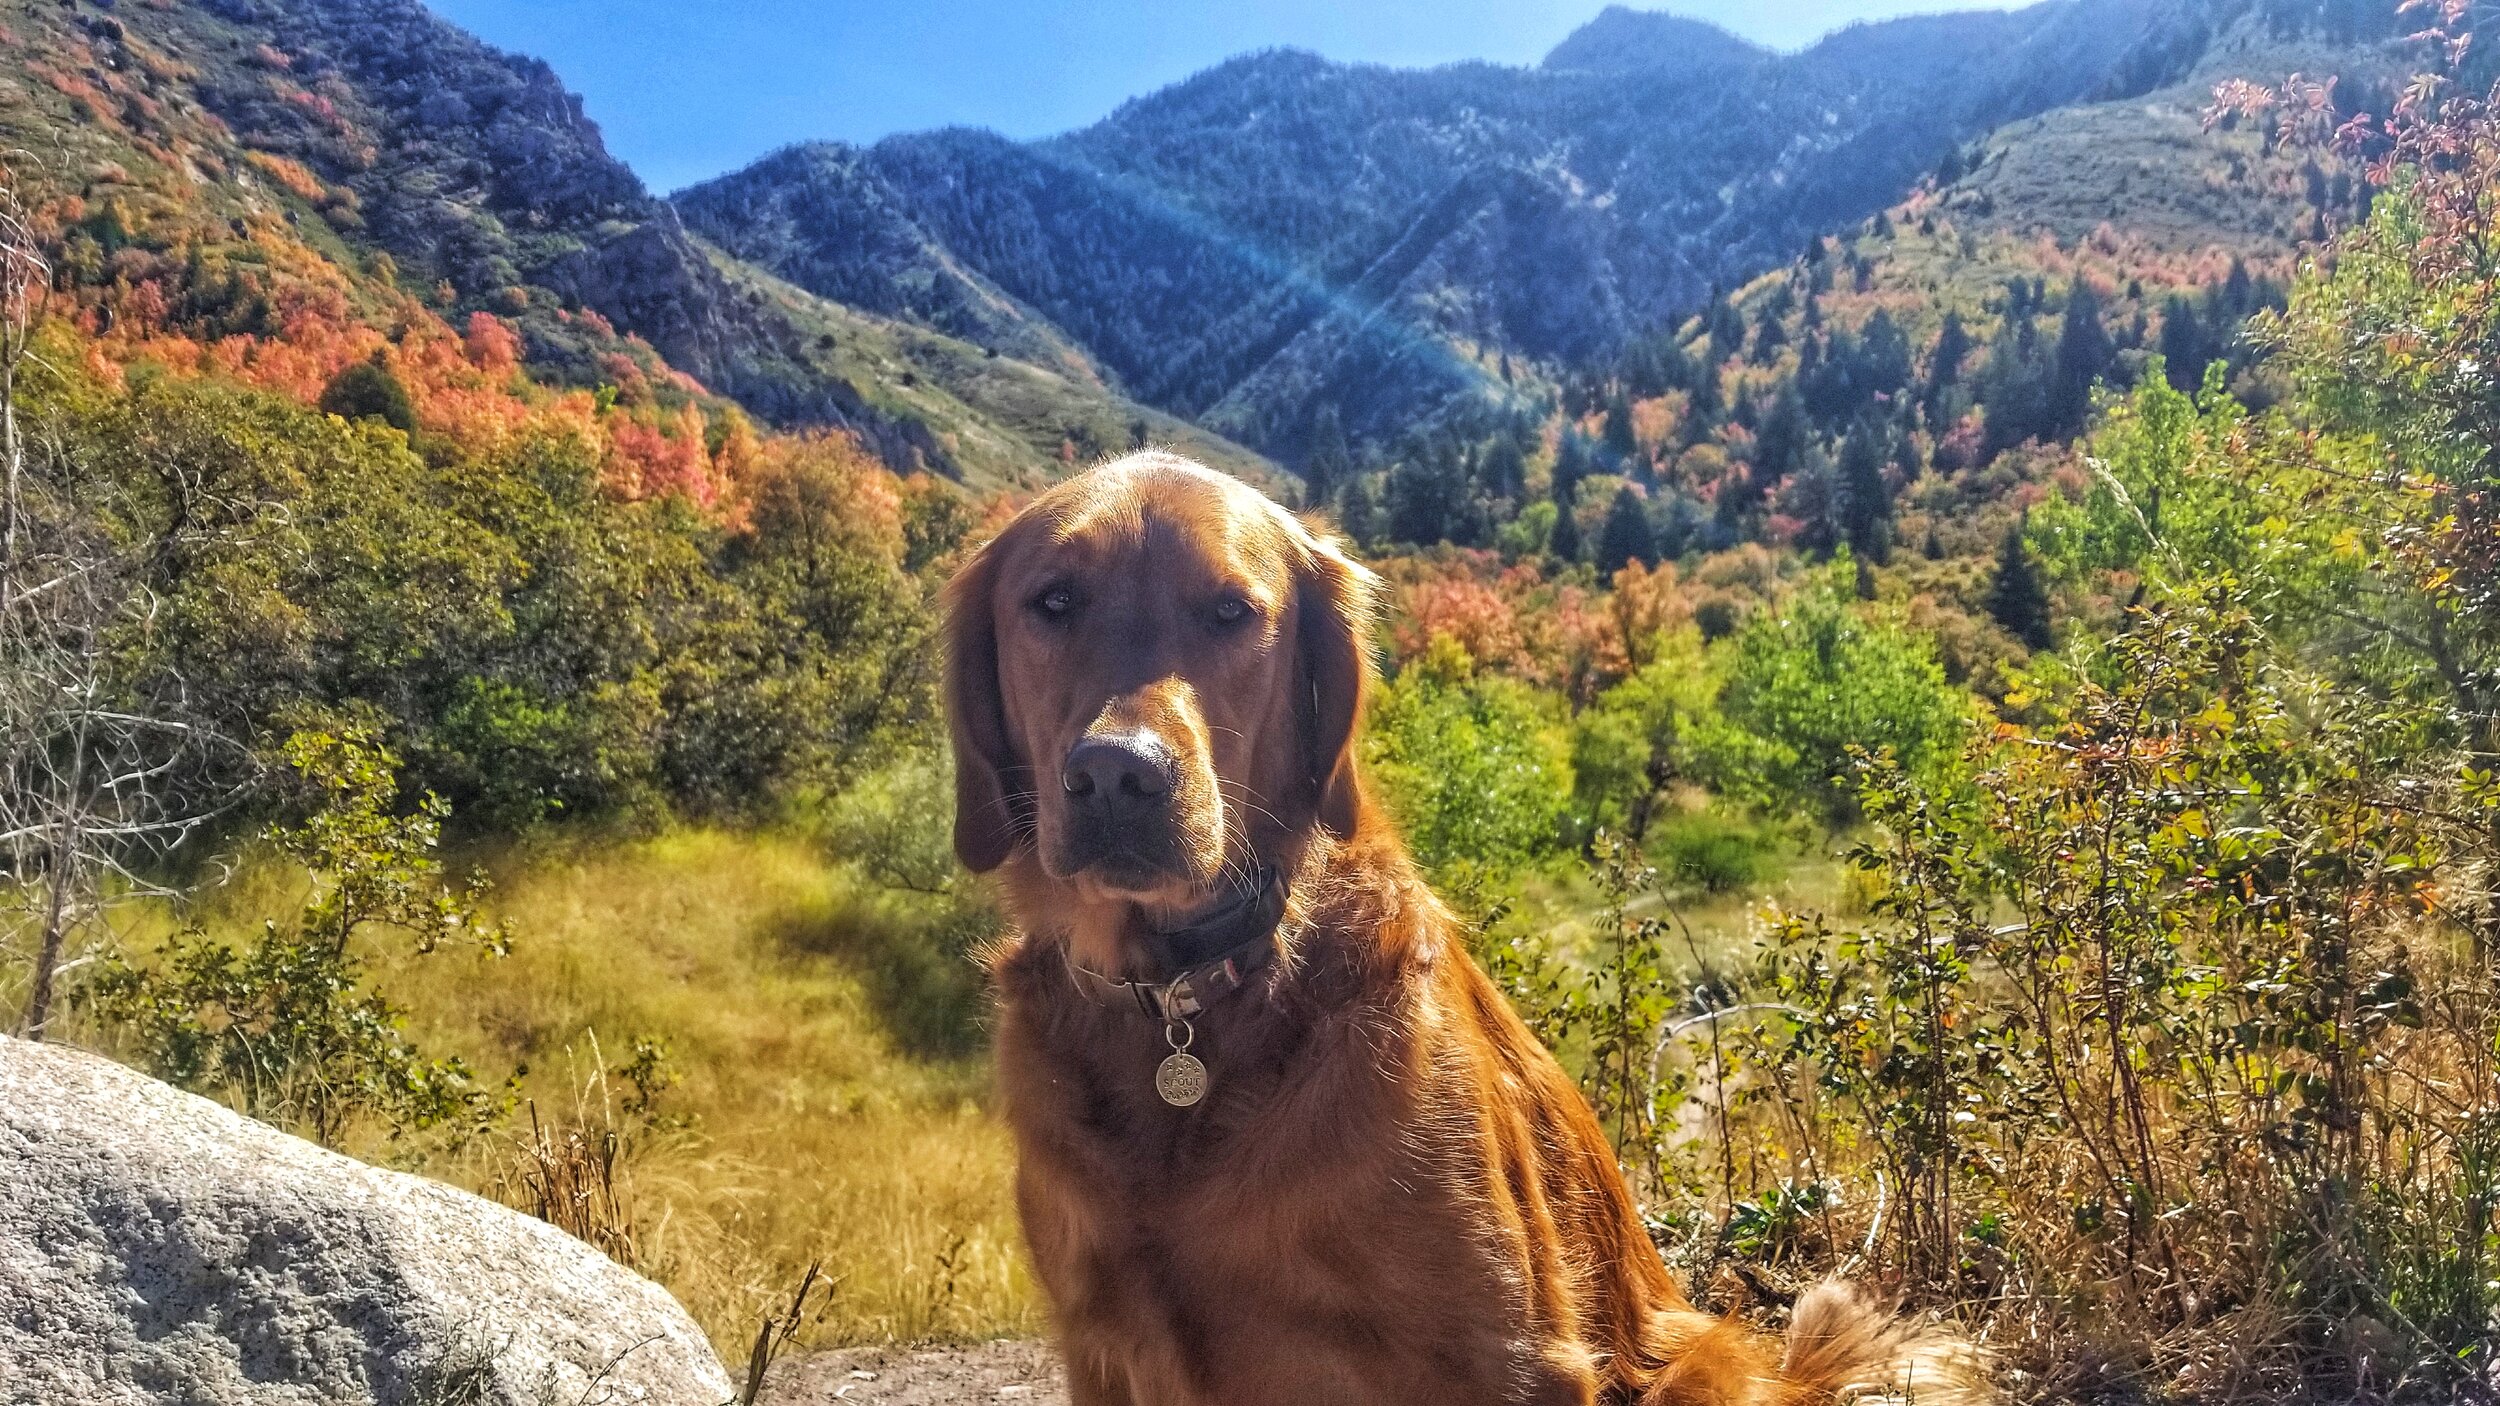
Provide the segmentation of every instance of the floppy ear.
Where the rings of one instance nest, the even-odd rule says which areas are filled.
[[[1364,803],[1354,755],[1354,740],[1370,678],[1370,633],[1377,595],[1377,577],[1345,555],[1336,542],[1314,535],[1299,588],[1298,614],[1299,644],[1305,696],[1301,701],[1305,766],[1315,818],[1340,839],[1354,834]]]
[[[999,670],[993,601],[994,560],[985,549],[946,588],[946,700],[955,763],[956,807],[953,835],[957,858],[970,872],[986,873],[1006,862],[1029,827],[1030,794],[1009,780],[1024,774],[1008,736]]]

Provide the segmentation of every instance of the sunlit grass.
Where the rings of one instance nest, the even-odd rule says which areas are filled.
[[[627,1164],[644,1269],[679,1294],[727,1353],[736,1353],[812,1260],[824,1263],[837,1290],[812,1336],[826,1342],[993,1336],[1034,1327],[1034,1296],[1022,1265],[1012,1206],[1010,1143],[987,1107],[990,1081],[976,1039],[934,1056],[908,1053],[938,1021],[922,1006],[959,1003],[969,980],[935,992],[889,975],[921,964],[883,947],[916,938],[909,915],[798,840],[700,833],[509,860],[494,904],[520,934],[510,958],[401,961],[387,979],[426,1044],[463,1053],[487,1073],[527,1065],[520,1092],[568,1118],[597,1113],[580,1094],[605,1065],[608,1104],[628,1098],[615,1075],[636,1038],[660,1040],[675,1084],[660,1093]],[[492,1160],[471,1153],[443,1171],[476,1185],[492,1180]]]
[[[550,1128],[615,1129],[624,1140],[621,1187],[640,1268],[678,1295],[728,1358],[742,1358],[759,1322],[785,1304],[809,1263],[822,1262],[835,1292],[800,1341],[818,1344],[982,1338],[1036,1331],[1039,1317],[1013,1214],[1011,1143],[992,1110],[977,976],[935,913],[943,900],[884,892],[799,838],[683,831],[647,840],[576,840],[491,856],[493,914],[511,920],[516,942],[506,959],[450,949],[426,957],[374,940],[372,982],[409,1011],[409,1034],[429,1055],[459,1055],[490,1085],[511,1077],[512,1113],[502,1126],[454,1150],[367,1133],[348,1150],[521,1203],[513,1179],[531,1105]],[[302,897],[300,875],[252,864],[193,909],[213,934],[238,940],[264,916],[289,913]],[[627,1075],[637,1039],[658,1042],[667,1084],[641,1113]],[[128,916],[128,939],[142,950],[172,926],[162,912]]]

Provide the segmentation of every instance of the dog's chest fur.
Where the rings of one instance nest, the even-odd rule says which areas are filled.
[[[1412,979],[1379,983],[1325,952],[1310,953],[1199,1018],[1194,1046],[1211,1073],[1208,1097],[1194,1109],[1170,1108],[1154,1093],[1153,1071],[1169,1047],[1158,1025],[1136,1009],[1096,1005],[1070,987],[1057,950],[1036,947],[1001,962],[1000,1068],[1009,1119],[1020,1144],[1019,1192],[1028,1240],[1072,1357],[1090,1351],[1113,1355],[1144,1401],[1193,1401],[1206,1380],[1240,1383],[1323,1371],[1344,1390],[1350,1373],[1379,1372],[1389,1400],[1435,1369],[1409,1359],[1413,1345],[1448,1341],[1445,1315],[1462,1302],[1491,1310],[1520,1291],[1470,1232],[1484,1189],[1463,1110],[1420,1107],[1416,1093],[1439,1086],[1417,1028],[1424,993]],[[1414,1299],[1418,1279],[1437,1285],[1432,1301]],[[1482,1381],[1486,1364],[1466,1363],[1463,1375]]]

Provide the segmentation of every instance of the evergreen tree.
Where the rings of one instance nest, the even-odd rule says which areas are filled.
[[[1893,395],[1909,387],[1914,373],[1911,350],[1908,339],[1888,312],[1878,309],[1868,320],[1859,338],[1860,365],[1856,376],[1862,396]]]
[[[1553,501],[1567,513],[1577,500],[1578,486],[1591,470],[1585,442],[1576,434],[1566,430],[1560,437],[1555,464],[1552,472],[1550,490]]]
[[[2221,306],[2229,315],[2229,322],[2235,324],[2246,319],[2256,309],[2257,301],[2254,284],[2242,257],[2234,256],[2230,269],[2220,293]]]
[[[1782,385],[1758,433],[1754,461],[1759,482],[1766,487],[1797,471],[1805,461],[1813,437],[1805,406],[1797,387],[1791,382]]]
[[[2194,394],[2201,385],[2205,366],[2212,358],[2211,340],[2191,301],[2185,297],[2174,295],[2165,301],[2158,349],[2164,358],[2166,378],[2174,389],[2186,394]]]
[[[1634,559],[1653,566],[1659,559],[1656,536],[1643,499],[1629,484],[1618,489],[1602,526],[1597,559],[1600,572],[1609,579]]]
[[[1885,450],[1881,434],[1870,420],[1861,418],[1852,428],[1842,448],[1839,465],[1838,504],[1839,534],[1863,560],[1881,563],[1889,559],[1893,525],[1892,495],[1883,473]]]
[[[1305,466],[1305,505],[1316,508],[1327,506],[1339,485],[1345,482],[1353,466],[1336,405],[1329,403],[1322,406],[1315,417],[1309,454]]]
[[[1482,532],[1460,451],[1446,436],[1436,434],[1415,445],[1390,469],[1384,488],[1386,527],[1391,540],[1423,546],[1447,540],[1462,545],[1481,545]]]
[[[2048,597],[2027,549],[2024,523],[2018,520],[2009,530],[2001,543],[1994,579],[1985,603],[1989,613],[2007,632],[2033,650],[2047,650],[2053,643]]]
[[[1478,464],[1478,479],[1484,491],[1493,497],[1517,502],[1525,493],[1526,458],[1516,436],[1506,430],[1496,434],[1486,447]]]
[[[1371,548],[1382,541],[1382,529],[1372,475],[1358,474],[1350,478],[1340,493],[1339,522],[1344,533],[1359,545]]]
[[[2052,366],[2035,324],[2026,316],[2005,327],[1991,344],[1988,357],[1979,374],[1975,395],[1984,413],[1986,454],[1992,456],[2028,440],[2054,434],[2050,418]]]
[[[325,387],[317,404],[323,412],[351,420],[367,418],[379,419],[406,434],[414,431],[413,402],[404,383],[390,367],[385,352],[378,348],[367,361],[346,366]]]
[[[2081,432],[2089,420],[2091,390],[2115,360],[2115,349],[2103,325],[2100,301],[2080,276],[2073,281],[2056,350],[2045,437],[2065,438]]]
[[[1755,337],[1753,359],[1756,364],[1767,366],[1772,364],[1777,360],[1779,349],[1787,344],[1788,339],[1782,324],[1774,318],[1766,317],[1760,323]]]
[[[1576,513],[1570,505],[1559,505],[1549,542],[1548,550],[1555,559],[1566,564],[1576,563],[1583,558],[1584,549]]]
[[[1690,419],[1697,423],[1715,420],[1724,409],[1719,366],[1714,364],[1690,366],[1687,382],[1690,394]]]
[[[1961,368],[1974,344],[1957,311],[1947,311],[1936,344],[1930,355],[1927,383],[1932,397],[1935,391],[1958,382],[1961,375]]]
[[[1731,300],[1722,297],[1712,306],[1707,323],[1713,365],[1721,365],[1740,351],[1745,341],[1747,326],[1744,314]]]
[[[1619,390],[1609,398],[1602,432],[1603,444],[1609,456],[1618,464],[1631,460],[1638,451],[1631,407],[1626,395]]]

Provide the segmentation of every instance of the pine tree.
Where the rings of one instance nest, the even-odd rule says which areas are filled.
[[[1558,510],[1549,541],[1548,550],[1555,559],[1566,564],[1576,563],[1582,559],[1584,549],[1575,511],[1568,505],[1558,505]]]
[[[1380,543],[1382,531],[1372,475],[1359,474],[1350,478],[1340,493],[1339,525],[1345,534],[1359,545],[1369,547]]]
[[[1653,566],[1659,559],[1656,537],[1643,498],[1628,484],[1619,488],[1602,526],[1598,550],[1598,563],[1601,573],[1609,579],[1634,559]]]
[[[2101,302],[2080,276],[2072,284],[2055,355],[2047,435],[2062,438],[2081,432],[2089,420],[2091,390],[2115,359],[2115,349],[2101,321]]]
[[[1803,464],[1812,435],[1804,403],[1795,384],[1791,382],[1782,385],[1760,429],[1754,458],[1759,481],[1766,486],[1794,472]]]
[[[2194,394],[2201,385],[2205,366],[2211,358],[2210,340],[2192,302],[2185,297],[2174,295],[2165,301],[2159,347],[2164,360],[2166,378],[2173,388],[2185,394]]]
[[[1747,324],[1743,312],[1730,300],[1722,298],[1713,306],[1708,318],[1711,358],[1714,365],[1722,365],[1742,348],[1746,338]]]
[[[1879,309],[1868,320],[1859,336],[1859,364],[1856,375],[1861,396],[1891,395],[1909,387],[1914,373],[1911,348],[1907,337],[1887,311]]]
[[[1885,447],[1877,428],[1863,417],[1851,429],[1840,453],[1838,499],[1839,534],[1863,560],[1879,563],[1889,560],[1893,522],[1892,494],[1883,474]]]
[[[1550,491],[1554,501],[1567,512],[1576,501],[1579,484],[1591,470],[1584,441],[1576,434],[1566,430],[1561,436],[1552,473]]]
[[[2050,412],[2054,366],[2041,343],[2036,325],[2027,316],[2002,329],[1990,345],[1989,355],[1979,373],[1975,390],[1985,418],[1985,453],[1991,457],[2027,440],[2053,435]]]
[[[1320,508],[1327,506],[1339,485],[1345,482],[1352,466],[1337,407],[1333,403],[1322,406],[1315,417],[1311,438],[1311,446],[1304,473],[1306,506]]]
[[[2016,521],[2001,543],[1994,579],[1986,601],[1987,611],[2008,633],[2036,652],[2053,646],[2049,600],[2028,552],[2023,521]]]
[[[1524,493],[1526,467],[1524,454],[1515,436],[1505,431],[1496,434],[1484,450],[1478,465],[1478,478],[1485,492],[1496,498],[1518,501]]]
[[[1690,395],[1690,418],[1696,422],[1716,419],[1724,409],[1719,366],[1714,363],[1690,367],[1688,384]]]
[[[1638,448],[1629,399],[1619,389],[1609,398],[1602,432],[1604,448],[1618,465],[1637,455]]]
[[[1752,360],[1758,365],[1769,366],[1777,360],[1779,349],[1787,344],[1788,339],[1782,324],[1774,318],[1766,317],[1760,324],[1756,334]]]
[[[1956,383],[1960,379],[1962,363],[1966,360],[1974,343],[1957,311],[1948,311],[1943,321],[1936,346],[1930,354],[1928,380],[1931,391]]]

